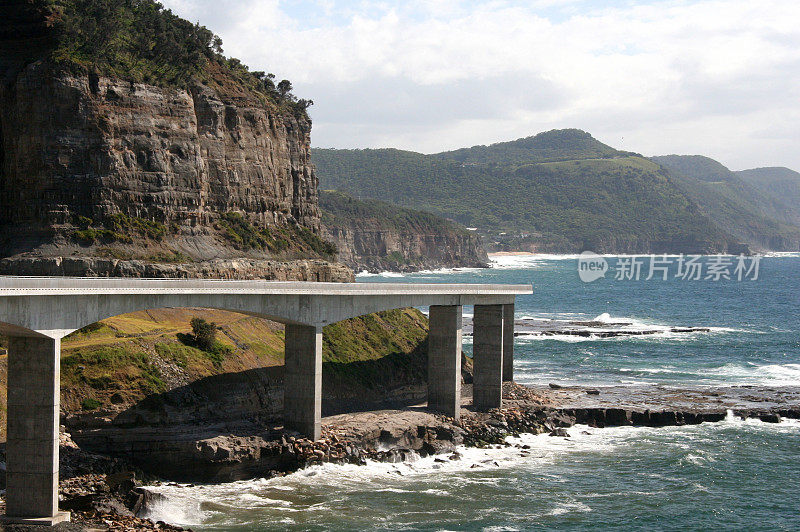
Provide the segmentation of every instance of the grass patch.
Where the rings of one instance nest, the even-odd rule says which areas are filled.
[[[103,346],[91,349],[81,349],[61,357],[62,379],[66,385],[86,385],[96,390],[104,390],[126,388],[138,388],[144,394],[158,393],[166,390],[166,385],[163,380],[160,371],[152,362],[147,353],[138,350],[136,345]]]
[[[100,407],[101,403],[97,399],[91,398],[84,398],[81,403],[81,407],[85,410],[94,410]]]
[[[323,360],[327,362],[336,362],[345,363],[375,359],[394,354],[407,354],[412,352],[427,338],[428,330],[427,318],[417,309],[395,309],[393,310],[358,317],[329,325],[324,328],[323,343]]]
[[[155,351],[165,359],[173,361],[175,364],[184,369],[188,367],[191,360],[198,358],[202,353],[199,349],[179,343],[171,342],[162,342],[155,344]]]
[[[208,349],[202,352],[211,360],[215,367],[219,368],[226,357],[232,353],[232,349],[228,346],[216,340]]]

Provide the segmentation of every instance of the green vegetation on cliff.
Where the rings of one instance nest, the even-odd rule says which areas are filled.
[[[427,340],[428,331],[427,320],[418,309],[409,308],[407,309],[396,309],[342,321],[325,327],[323,338],[323,361],[341,364],[382,358],[388,355],[408,354],[414,351]]]
[[[673,181],[665,169],[641,156],[615,150],[597,141],[581,130],[550,131],[516,141],[431,155],[395,150],[311,150],[323,188],[335,188],[357,196],[379,199],[445,216],[493,235],[504,232],[533,237],[541,249],[559,251],[590,249],[601,251],[723,250],[731,238],[711,222]]]
[[[274,74],[251,71],[237,59],[224,57],[221,39],[207,28],[179,17],[154,0],[33,0],[32,4],[48,26],[52,44],[49,56],[53,63],[76,72],[83,72],[137,82],[165,86],[187,87],[194,79],[215,83],[221,75],[254,95],[283,107],[297,115],[307,118],[306,109],[313,103],[309,100],[298,99],[291,94],[292,86],[288,79],[276,83]]]
[[[73,232],[72,237],[80,243],[89,245],[97,242],[104,243],[111,243],[115,242],[130,243],[139,238],[158,241],[162,240],[167,233],[167,229],[165,225],[159,222],[133,217],[118,213],[100,222],[96,222],[88,217],[78,216],[74,223],[79,229]]]
[[[200,75],[208,60],[216,60],[222,53],[221,40],[205,27],[185,21],[154,1],[128,0],[115,1],[103,0],[41,0],[42,5],[48,10],[57,36],[57,43],[52,56],[57,63],[79,68],[92,69],[101,74],[145,83],[185,84],[194,76]]]
[[[269,251],[275,253],[281,253],[290,249],[295,252],[315,254],[328,258],[333,257],[337,251],[336,246],[303,227],[299,225],[292,225],[288,227],[257,227],[245,219],[240,213],[229,212],[224,214],[218,223],[225,236],[237,249],[246,250],[256,249]]]
[[[427,212],[400,207],[383,201],[369,199],[361,200],[339,191],[323,190],[319,194],[322,211],[322,221],[327,227],[342,226],[349,226],[355,220],[368,223],[372,229],[388,229],[397,231],[446,233],[451,232],[468,235],[469,231],[455,223],[440,216]]]

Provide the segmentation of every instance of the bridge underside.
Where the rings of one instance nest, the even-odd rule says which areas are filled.
[[[61,340],[47,337],[11,336],[8,349],[8,398],[7,483],[6,522],[53,524],[68,519],[68,514],[58,511],[60,356]],[[322,378],[322,326],[286,324],[285,335],[284,416],[286,428],[314,440],[321,436]],[[504,368],[513,366],[513,304],[500,305],[475,305],[473,342],[474,378],[473,405],[476,410],[483,411],[502,406],[502,381],[511,379],[511,375],[504,375]],[[437,305],[430,307],[430,321],[428,367],[428,407],[456,419],[460,416],[461,394],[462,305]]]
[[[218,281],[201,286],[196,282],[127,281],[115,280],[77,280],[0,278],[0,333],[8,336],[8,378],[6,508],[5,522],[52,524],[69,519],[69,514],[58,511],[60,380],[60,339],[72,331],[105,318],[147,308],[184,307],[219,308],[272,319],[285,324],[284,426],[316,441],[321,436],[322,366],[323,325],[363,314],[409,306],[429,306],[428,408],[458,419],[461,406],[462,305],[474,305],[473,334],[474,385],[473,404],[478,411],[502,406],[502,381],[512,379],[513,357],[514,295],[531,292],[529,287],[476,285],[399,285],[369,286],[316,283],[253,284]]]

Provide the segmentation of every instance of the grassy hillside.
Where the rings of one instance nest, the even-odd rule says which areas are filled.
[[[442,215],[496,238],[501,233],[529,238],[539,250],[574,251],[585,249],[604,251],[720,250],[726,247],[729,237],[706,217],[660,166],[640,156],[614,150],[578,130],[550,132],[512,142],[429,155],[397,150],[313,150],[312,158],[317,166],[321,187],[338,189],[357,196],[373,198]]]
[[[741,240],[756,248],[782,250],[796,250],[800,241],[800,227],[794,225],[798,220],[798,207],[777,195],[772,195],[747,181],[718,162],[706,157],[669,155],[651,159],[670,169],[676,182],[700,207],[702,211],[718,225]]]
[[[61,382],[62,409],[69,414],[84,412],[120,412],[153,396],[226,375],[247,377],[248,372],[262,368],[274,368],[283,364],[284,333],[282,325],[262,319],[220,310],[187,308],[143,311],[111,318],[80,330],[65,338],[62,343]],[[415,309],[397,309],[347,320],[325,327],[323,352],[326,395],[376,397],[395,386],[424,379],[427,330],[427,318]],[[192,332],[190,321],[196,317],[216,323],[218,347],[212,352],[199,349],[186,339]],[[5,387],[7,372],[7,356],[4,349],[0,350],[0,386]],[[0,414],[5,418],[5,393],[1,393]],[[259,381],[251,379],[255,388]],[[188,411],[196,407],[186,404]],[[4,434],[5,423],[0,423]]]

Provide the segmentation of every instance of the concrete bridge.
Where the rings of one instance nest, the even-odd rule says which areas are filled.
[[[8,358],[7,462],[6,521],[50,524],[69,519],[68,513],[58,511],[60,364],[61,337],[103,319],[140,310],[166,308],[201,307],[227,310],[265,318],[285,324],[284,425],[314,439],[320,438],[322,367],[322,326],[369,313],[404,307],[430,307],[428,407],[454,417],[459,417],[461,388],[462,306],[474,304],[474,408],[484,410],[501,406],[502,380],[512,380],[514,309],[515,295],[532,293],[530,286],[513,285],[326,283],[258,281],[0,277],[0,334],[9,337]]]

